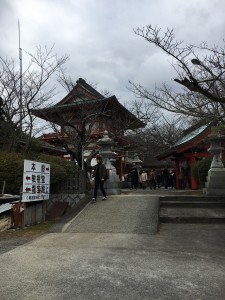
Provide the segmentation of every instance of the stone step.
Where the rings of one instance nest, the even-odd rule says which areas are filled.
[[[219,195],[216,197],[221,196],[225,197],[225,187],[221,188],[213,188],[215,187],[211,188],[207,187],[203,189],[205,194],[211,197],[213,197],[210,195]]]
[[[225,207],[225,202],[223,201],[173,201],[171,200],[163,201],[164,200],[160,201],[160,207],[191,207],[195,208],[214,207]]]
[[[161,223],[225,223],[225,208],[223,207],[205,208],[181,207],[161,207],[160,210],[159,215],[159,219]]]
[[[215,218],[201,217],[195,218],[197,217],[183,217],[177,216],[179,217],[160,217],[159,220],[160,223],[172,223],[189,224],[225,224],[225,218]]]
[[[160,202],[171,202],[169,201],[178,202],[224,202],[225,204],[225,195],[213,196],[202,195],[198,196],[186,195],[188,196],[178,195],[171,195],[167,196],[161,196],[160,198]]]

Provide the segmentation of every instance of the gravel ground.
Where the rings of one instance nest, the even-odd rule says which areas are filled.
[[[49,229],[53,224],[54,223],[49,221],[42,224],[37,225],[29,227],[26,227],[22,229],[9,229],[2,231],[0,231],[0,255],[4,253],[12,250],[17,247],[30,242],[34,240],[42,235],[47,232],[48,232]],[[4,223],[3,221],[2,224]]]

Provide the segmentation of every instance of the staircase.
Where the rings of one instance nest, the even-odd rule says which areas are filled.
[[[196,196],[173,195],[169,196],[160,197],[159,219],[160,223],[225,223],[225,196]]]

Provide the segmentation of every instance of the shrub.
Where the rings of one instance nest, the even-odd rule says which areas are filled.
[[[50,184],[54,184],[62,180],[67,177],[67,173],[65,169],[61,166],[55,163],[45,161],[47,162],[45,163],[50,163],[50,169],[51,167],[50,176]]]
[[[206,177],[208,176],[208,172],[210,168],[212,160],[212,158],[207,158],[202,160],[201,160],[197,162],[196,163],[193,167],[192,172],[192,174],[194,178],[198,183],[202,183],[206,182]]]
[[[26,157],[22,154],[16,153],[0,152],[0,183],[3,184],[4,179],[6,182],[5,193],[14,194],[19,194],[23,183],[23,177],[24,159],[25,159],[47,163],[51,164],[51,170],[50,183],[54,184],[62,180],[71,174],[75,173],[77,170],[74,163],[66,161],[63,158],[42,154],[41,155],[33,153]],[[0,185],[0,191],[1,191],[2,186]]]
[[[5,193],[15,194],[19,195],[23,180],[23,167],[24,163],[23,162],[24,158],[22,154],[14,153],[0,152],[0,179],[1,185],[5,179],[6,183],[5,190]]]
[[[78,167],[76,166],[74,162],[70,161],[68,161],[62,158],[63,157],[52,156],[45,154],[40,154],[35,158],[39,161],[44,162],[52,164],[53,163],[58,165],[62,167],[66,170],[67,175],[73,174],[78,171]]]

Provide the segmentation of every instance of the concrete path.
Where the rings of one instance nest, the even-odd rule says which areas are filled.
[[[130,233],[145,234],[156,234],[158,227],[158,196],[140,195],[115,195],[109,197],[108,201],[101,201],[101,197],[95,204],[89,203],[83,211],[63,228],[63,232],[92,233],[125,233],[132,234]]]
[[[0,255],[1,274],[0,279],[0,300],[22,299],[27,300],[49,300],[80,299],[84,300],[97,299],[136,299],[207,300],[225,300],[225,225],[164,224],[156,235],[153,234],[155,227],[155,211],[157,204],[157,193],[138,191],[117,196],[112,196],[105,202],[100,201],[95,204],[89,204],[76,216],[62,226],[60,232],[49,233],[32,242]]]

